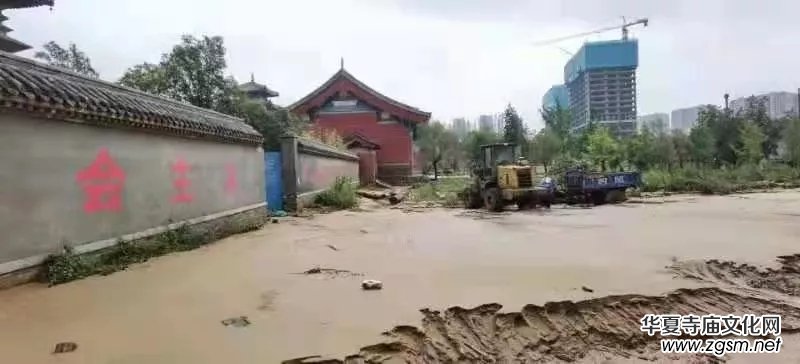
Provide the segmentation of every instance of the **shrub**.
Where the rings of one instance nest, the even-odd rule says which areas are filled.
[[[338,177],[337,178],[333,186],[317,195],[315,199],[315,203],[322,206],[338,208],[339,209],[346,209],[354,207],[357,205],[356,185],[350,177]]]
[[[447,178],[416,185],[410,192],[410,199],[417,202],[430,201],[436,201],[441,202],[444,207],[458,207],[463,205],[463,202],[459,195],[467,186],[470,180],[469,178]]]
[[[696,192],[711,194],[726,194],[756,188],[768,188],[783,184],[793,185],[800,181],[800,170],[781,164],[767,163],[762,165],[751,164],[728,168],[718,169],[688,167],[670,170],[656,169],[646,171],[643,176],[643,191]]]
[[[99,252],[83,255],[76,255],[70,247],[66,246],[60,254],[50,256],[45,263],[46,278],[51,285],[64,283],[96,274],[105,275],[125,269],[132,264],[144,262],[151,258],[174,252],[192,250],[209,243],[215,239],[239,232],[249,231],[259,227],[261,225],[243,225],[234,219],[207,233],[196,233],[191,231],[188,225],[182,225],[142,241],[133,243],[120,240],[113,246]]]
[[[92,269],[82,256],[76,255],[71,247],[65,246],[63,250],[60,254],[50,256],[45,263],[46,271],[46,277],[50,285],[54,285],[67,282],[85,277],[92,273]]]

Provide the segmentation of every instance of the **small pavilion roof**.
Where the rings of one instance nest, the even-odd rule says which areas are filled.
[[[275,97],[280,96],[278,92],[270,89],[265,85],[258,83],[254,81],[254,76],[255,75],[251,74],[251,80],[238,86],[239,90],[240,90],[246,93],[261,93],[268,97]]]

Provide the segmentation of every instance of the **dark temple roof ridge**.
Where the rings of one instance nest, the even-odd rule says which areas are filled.
[[[30,113],[49,118],[70,121],[74,119],[105,126],[121,126],[194,138],[206,138],[245,144],[260,144],[264,139],[255,129],[239,118],[109,82],[84,76],[68,70],[44,64],[4,52],[0,52],[0,108]]]

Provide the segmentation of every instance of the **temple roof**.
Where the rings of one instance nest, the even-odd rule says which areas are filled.
[[[267,97],[275,97],[280,96],[278,92],[270,89],[265,85],[254,82],[254,75],[251,74],[251,80],[238,86],[239,90],[249,94],[255,94],[260,93]]]
[[[329,98],[334,96],[338,91],[345,91],[349,92],[358,98],[374,107],[381,109],[401,118],[415,122],[424,123],[430,119],[430,113],[421,110],[388,97],[371,88],[353,76],[343,68],[342,68],[328,80],[316,89],[306,96],[288,107],[294,112],[306,112],[311,109],[321,107]]]
[[[54,0],[0,0],[0,9],[13,9],[34,7],[41,6],[54,6]]]
[[[5,112],[19,112],[63,121],[132,128],[193,138],[203,138],[255,145],[262,143],[263,138],[255,129],[238,118],[107,82],[83,76],[76,73],[36,62],[28,59],[0,52],[0,111]]]

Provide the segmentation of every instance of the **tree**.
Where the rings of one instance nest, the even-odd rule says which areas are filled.
[[[788,121],[784,132],[783,141],[785,145],[785,157],[789,163],[796,167],[800,167],[800,119],[796,118]]]
[[[232,113],[236,104],[236,82],[231,78],[226,78],[224,74],[226,67],[224,42],[222,37],[216,36],[211,37],[205,36],[199,39],[188,34],[181,37],[181,43],[175,45],[170,53],[162,54],[161,60],[158,65],[146,63],[129,68],[118,82],[123,85],[135,88],[143,91],[168,97],[177,100],[187,102],[193,105],[226,113]]]
[[[721,110],[715,106],[709,105],[698,114],[698,126],[707,127],[713,137],[714,143],[714,158],[719,163],[736,164],[737,158],[736,150],[739,145],[740,140],[739,133],[742,119],[733,116],[730,110]]]
[[[753,96],[749,96],[746,100],[745,108],[739,112],[737,116],[744,119],[744,121],[754,123],[760,128],[764,138],[762,145],[763,156],[765,159],[777,154],[778,146],[782,136],[782,131],[785,124],[785,120],[773,120],[769,118],[767,111],[766,99]]]
[[[602,171],[606,171],[608,163],[618,157],[618,144],[607,128],[603,127],[599,127],[592,131],[587,138],[587,159],[593,162],[594,165],[600,167]]]
[[[562,147],[561,140],[558,135],[558,132],[552,129],[548,126],[543,129],[532,139],[529,151],[529,159],[533,162],[542,164],[547,172],[548,168],[559,155]]]
[[[557,101],[554,107],[545,109],[540,111],[542,119],[544,120],[545,125],[551,129],[560,140],[566,140],[570,133],[572,124],[571,119],[571,114],[569,109],[563,107]]]
[[[669,170],[676,159],[676,153],[672,139],[668,134],[662,132],[657,134],[653,141],[652,149],[653,163]]]
[[[242,98],[237,106],[237,116],[244,118],[247,123],[251,125],[260,133],[264,136],[264,140],[263,144],[264,150],[273,151],[280,150],[280,138],[285,135],[290,134],[299,135],[308,127],[308,123],[298,117],[294,114],[283,108],[268,108],[263,104],[258,102],[246,100]]]
[[[752,122],[746,121],[741,124],[739,133],[740,137],[740,141],[736,149],[737,162],[742,163],[756,163],[764,158],[763,145],[765,137],[758,125]]]
[[[141,90],[156,95],[167,96],[168,85],[164,70],[160,65],[149,63],[143,63],[129,68],[123,75],[118,82],[123,85]]]
[[[691,160],[691,142],[688,135],[681,130],[673,130],[671,136],[674,152],[675,150],[675,157],[680,168],[683,168],[686,163]]]
[[[451,131],[446,128],[442,123],[435,121],[427,125],[424,125],[418,128],[419,134],[419,140],[420,150],[426,161],[431,164],[434,172],[434,180],[438,179],[440,162],[452,157],[453,154],[457,152],[458,140],[457,136]]]
[[[76,44],[70,43],[66,49],[53,41],[43,44],[43,51],[39,51],[34,54],[34,58],[41,60],[50,65],[70,70],[83,75],[95,78],[99,76],[95,69],[91,66],[91,62],[88,56],[82,51],[77,48]]]
[[[499,142],[502,138],[497,134],[491,131],[479,130],[468,132],[462,144],[463,152],[470,161],[474,163],[480,161],[482,157],[480,153],[480,146]]]
[[[523,152],[527,152],[526,137],[527,132],[523,121],[515,109],[511,104],[508,104],[503,114],[504,128],[504,134],[503,138],[506,142],[515,143],[523,149]]]
[[[690,147],[689,153],[694,161],[699,164],[708,164],[714,161],[716,154],[715,148],[716,142],[710,129],[707,125],[699,124],[691,130],[689,135]]]
[[[656,163],[656,159],[654,147],[656,137],[652,132],[648,126],[644,126],[638,134],[622,141],[621,147],[624,158],[629,164],[639,170],[645,170]]]

